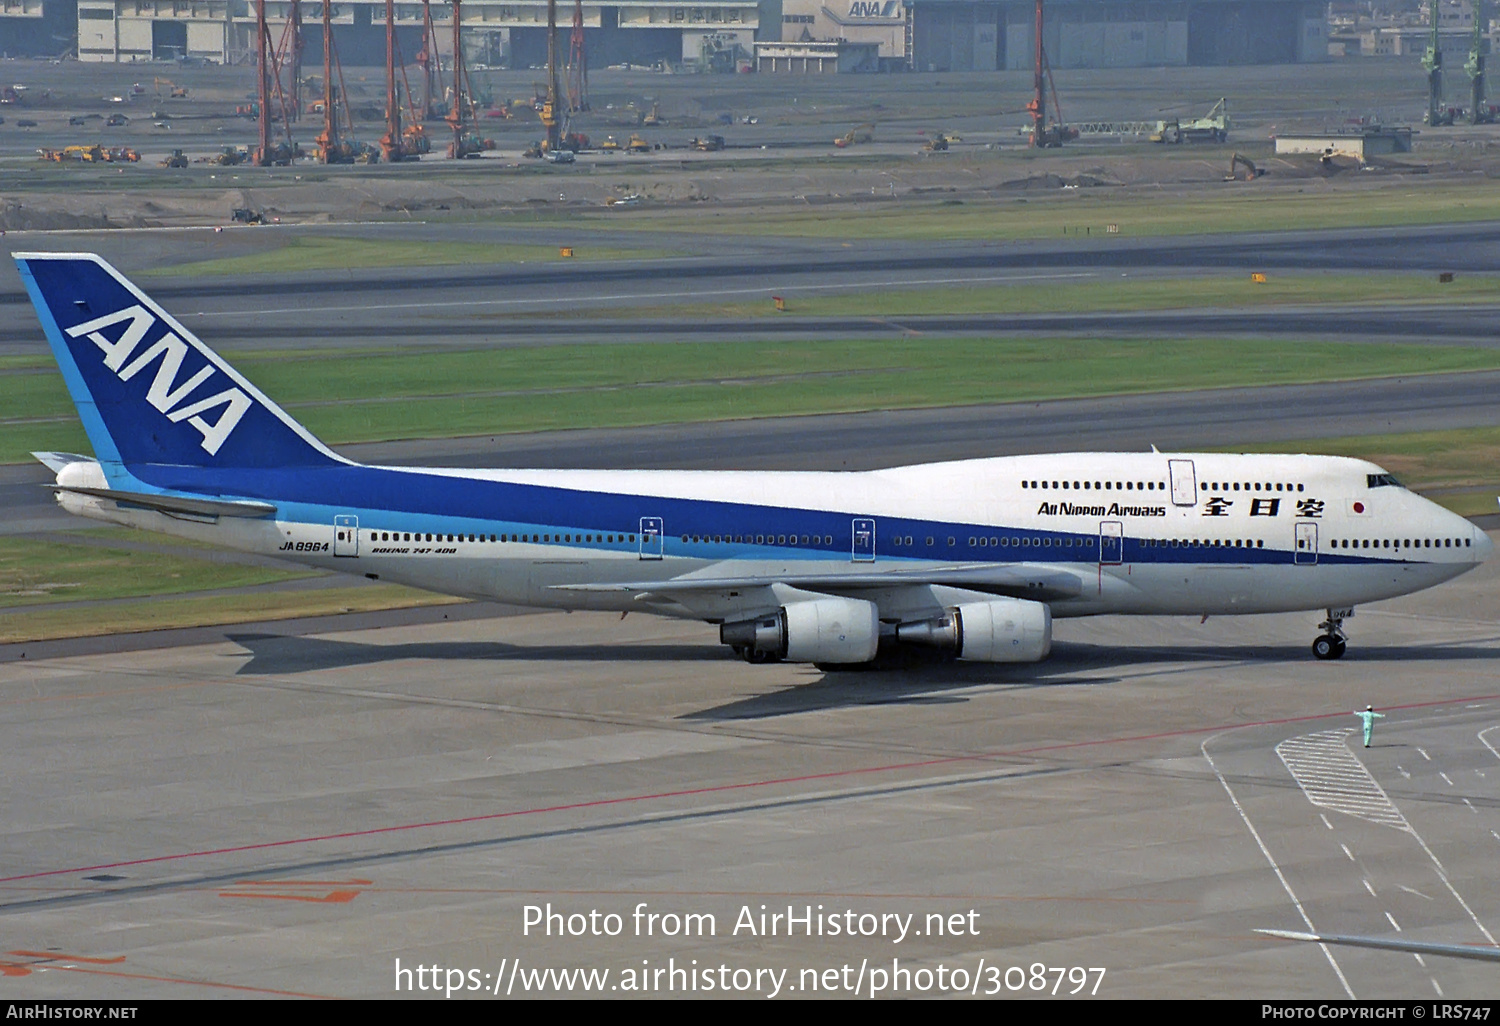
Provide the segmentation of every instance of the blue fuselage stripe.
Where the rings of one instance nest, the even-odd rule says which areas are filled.
[[[884,516],[861,510],[827,510],[602,492],[353,465],[295,469],[197,468],[154,465],[133,465],[130,470],[143,486],[193,494],[268,501],[276,504],[284,521],[331,524],[334,514],[358,515],[361,530],[426,534],[534,535],[552,542],[616,552],[640,543],[605,542],[602,536],[641,535],[643,518],[661,518],[664,532],[663,555],[725,559],[738,554],[793,559],[849,558],[853,550],[852,528],[855,518],[872,517],[876,522],[875,554],[884,559],[996,562],[1099,563],[1102,541],[1097,533],[1042,530]],[[1126,537],[1120,545],[1120,560],[1127,563],[1200,564],[1284,564],[1295,555],[1290,548],[1256,547],[1253,540],[1176,539]],[[1350,564],[1421,562],[1393,554],[1380,556],[1324,551],[1317,553],[1319,563]]]

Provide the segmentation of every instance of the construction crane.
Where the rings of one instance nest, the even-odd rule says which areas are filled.
[[[381,152],[386,162],[396,162],[404,160],[410,156],[401,125],[401,115],[396,86],[396,71],[397,63],[396,52],[394,0],[386,0],[385,9],[387,34],[386,77],[387,81],[386,112],[386,132],[379,142]]]
[[[1474,30],[1469,57],[1464,67],[1470,79],[1471,91],[1469,120],[1472,125],[1494,122],[1496,112],[1486,104],[1485,57],[1482,49],[1486,24],[1482,0],[1473,0],[1473,10]]]
[[[575,0],[569,58],[567,70],[567,86],[569,111],[573,113],[589,111],[587,62],[585,47],[582,0]]]
[[[341,67],[338,61],[332,31],[331,4],[325,2],[322,6],[324,97],[322,107],[324,122],[322,133],[316,137],[317,159],[324,164],[350,164],[362,159],[366,160],[379,153],[372,148],[356,143],[353,139],[352,119],[348,111]],[[338,120],[342,107],[349,133],[341,138]]]
[[[557,0],[548,0],[547,9],[548,54],[547,63],[548,74],[547,93],[539,116],[546,134],[542,147],[545,152],[557,151],[561,145],[561,123],[558,116],[559,102],[558,54],[557,49]]]
[[[1032,116],[1032,127],[1029,146],[1040,148],[1053,148],[1061,146],[1063,141],[1079,138],[1077,130],[1066,127],[1063,123],[1049,62],[1046,57],[1043,42],[1044,17],[1043,0],[1036,0],[1035,7],[1034,40],[1034,96],[1026,108]],[[1057,122],[1051,126],[1047,125],[1046,102],[1049,86]]]
[[[453,20],[453,68],[452,107],[446,119],[453,132],[453,140],[448,147],[448,156],[454,160],[477,155],[485,150],[494,148],[494,141],[481,139],[475,128],[477,117],[472,97],[472,89],[467,80],[467,67],[463,57],[460,30],[461,21],[460,0],[453,0],[452,10]]]
[[[1428,76],[1428,109],[1425,121],[1432,126],[1451,125],[1453,121],[1452,113],[1443,106],[1442,55],[1439,32],[1439,0],[1429,0],[1430,43],[1421,63]]]
[[[287,104],[286,117],[288,121],[300,121],[301,103],[301,77],[303,42],[300,0],[290,0],[288,18],[277,54],[277,85],[280,90],[280,68],[290,64],[290,99]]]

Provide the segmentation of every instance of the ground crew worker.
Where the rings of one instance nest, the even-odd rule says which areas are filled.
[[[1367,709],[1363,711],[1357,711],[1352,714],[1361,718],[1363,725],[1363,731],[1364,747],[1370,747],[1374,719],[1385,718],[1384,714],[1374,713],[1372,705],[1367,705]]]

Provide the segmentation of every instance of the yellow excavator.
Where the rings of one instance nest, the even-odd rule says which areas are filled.
[[[852,129],[844,135],[834,140],[834,146],[838,148],[846,148],[855,144],[872,142],[875,128],[874,124],[863,124]]]

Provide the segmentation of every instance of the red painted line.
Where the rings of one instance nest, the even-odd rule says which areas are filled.
[[[327,995],[323,995],[292,991],[208,981],[143,974],[83,968],[74,966],[56,965],[42,965],[34,963],[20,968],[54,971],[73,972],[119,978],[223,989],[235,991],[279,996],[318,999],[330,999]]]
[[[135,866],[419,830],[471,824],[527,816],[695,796],[925,768],[965,762],[979,762],[1103,745],[1139,742],[1249,728],[1342,718],[1352,713],[1341,711],[1251,722],[1198,727],[1141,735],[1070,742],[909,762],[831,771],[822,773],[643,794],[492,813],[443,820],[402,824],[220,848],[170,854],[117,862],[0,877],[0,884],[62,875],[79,874]],[[1500,700],[1500,694],[1428,701],[1381,708],[1402,710],[1440,707],[1446,705]]]

